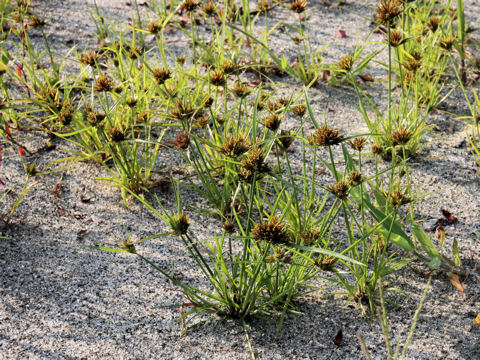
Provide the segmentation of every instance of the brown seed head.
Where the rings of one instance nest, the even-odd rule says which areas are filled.
[[[297,104],[299,105],[294,105],[291,109],[292,112],[296,115],[302,118],[305,113],[307,108],[305,104]]]
[[[354,61],[353,57],[349,55],[347,55],[343,57],[338,64],[338,68],[346,72],[350,72],[352,70]]]
[[[172,234],[178,236],[185,235],[187,232],[190,222],[188,218],[189,217],[185,215],[183,209],[182,211],[179,215],[175,216],[172,217],[170,224],[169,224],[172,230]]]
[[[135,97],[130,97],[126,99],[126,104],[131,108],[135,107],[138,101]]]
[[[377,144],[373,144],[372,147],[372,153],[375,155],[382,155],[383,153],[383,147],[381,145]]]
[[[264,155],[262,150],[256,146],[249,151],[246,159],[241,162],[241,166],[239,170],[239,175],[243,180],[247,182],[251,182],[256,174],[260,176],[265,173],[271,172],[269,168],[264,162]]]
[[[327,187],[328,190],[339,199],[341,200],[345,200],[348,196],[350,187],[348,183],[344,180],[340,180],[335,184]]]
[[[284,107],[290,102],[290,99],[287,97],[281,97],[277,100],[280,105]]]
[[[90,66],[94,66],[99,59],[101,55],[96,52],[92,51],[88,51],[87,53],[82,53],[79,60],[82,64]]]
[[[186,57],[184,56],[178,56],[180,57],[176,57],[175,60],[178,64],[183,65],[184,65],[185,61],[186,61]]]
[[[233,93],[238,97],[243,98],[247,96],[251,91],[251,89],[247,86],[246,85],[239,82],[238,81],[232,89]]]
[[[156,34],[160,32],[162,28],[161,24],[155,21],[151,21],[148,26],[147,29],[147,31],[151,33]]]
[[[358,137],[351,141],[348,142],[351,147],[356,151],[361,151],[364,147],[366,143],[367,139],[364,137]]]
[[[161,85],[165,83],[165,81],[171,77],[171,72],[167,69],[161,68],[163,69],[154,69],[153,71],[153,75],[155,82],[159,85]]]
[[[313,230],[314,229],[309,229],[307,230],[299,233],[298,236],[300,241],[300,245],[306,246],[310,246],[315,243],[315,241],[319,239],[320,237],[321,231],[317,229]]]
[[[272,219],[266,222],[257,225],[252,231],[252,235],[255,240],[259,242],[264,241],[273,244],[288,244],[290,241],[290,237],[286,228],[285,224],[281,222],[277,217],[272,217]]]
[[[317,146],[330,146],[339,144],[343,141],[344,137],[343,135],[340,135],[338,129],[332,129],[325,125],[317,129],[312,135],[309,140],[312,145]]]
[[[210,120],[210,116],[209,115],[205,115],[205,116],[198,117],[196,120],[196,127],[203,129],[205,129],[207,126]]]
[[[274,113],[267,116],[263,119],[263,123],[265,127],[266,127],[273,132],[276,132],[280,126],[281,122],[281,118],[276,114]]]
[[[207,16],[214,16],[216,12],[216,6],[210,1],[204,5],[203,10]]]
[[[100,92],[106,92],[111,90],[112,88],[112,81],[108,76],[104,75],[97,78],[94,88],[95,91]]]
[[[303,0],[297,0],[290,5],[290,9],[295,12],[299,14],[305,11],[306,8],[308,4],[307,1]]]
[[[435,32],[438,28],[441,22],[441,18],[438,16],[431,16],[429,20],[428,26],[432,32]]]
[[[398,130],[391,133],[391,137],[392,145],[394,146],[407,144],[411,138],[413,134],[412,132],[404,128],[402,128]]]
[[[451,51],[453,49],[454,41],[455,43],[455,38],[453,37],[445,37],[447,38],[442,38],[440,41],[440,47],[443,49],[447,51]]]
[[[32,16],[28,24],[29,27],[31,28],[35,28],[44,26],[46,23],[46,21],[36,16]]]
[[[173,118],[180,120],[185,120],[189,119],[193,116],[195,112],[192,106],[187,100],[183,101],[181,100],[177,100],[173,109],[170,115]]]
[[[185,132],[184,132],[177,135],[175,141],[174,140],[174,145],[179,149],[187,149],[190,143],[190,139],[189,135]]]
[[[237,67],[235,63],[231,61],[227,60],[226,60],[222,63],[221,67],[223,72],[227,75],[235,73],[237,71]]]
[[[129,49],[128,55],[130,59],[135,59],[139,57],[143,54],[143,49],[142,49],[138,47],[134,47],[134,48]]]
[[[414,73],[421,67],[421,62],[420,60],[410,59],[407,63],[403,64],[405,69]]]
[[[87,121],[88,121],[90,125],[95,126],[100,125],[101,122],[105,119],[106,115],[104,112],[97,110],[95,111],[87,111]]]
[[[198,1],[192,0],[185,0],[182,4],[182,6],[187,12],[191,12],[195,10],[199,5]]]
[[[230,220],[226,220],[223,225],[224,229],[226,233],[234,233],[235,229],[235,227],[234,223]]]
[[[301,44],[300,43],[305,40],[305,37],[299,36],[295,36],[291,38],[295,45]]]
[[[362,174],[363,173],[357,172],[359,171],[351,170],[348,176],[348,184],[352,187],[356,186],[360,184],[365,180]]]
[[[275,101],[268,101],[267,106],[270,111],[273,112],[280,110],[282,108],[282,104],[278,101],[274,100]]]
[[[113,127],[108,130],[108,134],[109,138],[112,142],[122,142],[124,139],[125,141],[125,135],[123,131],[118,127]]]
[[[251,148],[252,144],[251,141],[245,138],[241,135],[227,137],[225,141],[219,151],[226,156],[235,158],[240,156],[247,152]]]
[[[390,46],[395,47],[397,47],[405,43],[408,39],[403,37],[403,36],[400,30],[396,29],[390,31],[390,36],[389,40],[388,37],[386,40]]]
[[[144,111],[145,112],[141,112],[136,115],[135,122],[137,124],[142,124],[147,122],[149,118],[149,114],[148,113]]]
[[[71,123],[73,114],[75,109],[71,106],[69,105],[67,105],[63,107],[61,112],[58,115],[58,121],[59,121],[61,125],[65,126],[70,124]]]
[[[331,256],[326,256],[323,258],[315,258],[314,261],[315,265],[319,267],[322,271],[333,271],[335,268],[335,263],[338,260]]]
[[[422,53],[420,51],[416,50],[412,50],[410,53],[411,57],[415,60],[420,61],[423,57]]]
[[[224,86],[226,83],[226,79],[223,73],[223,72],[217,70],[210,73],[210,81],[213,85],[218,86]]]
[[[284,150],[287,150],[291,145],[295,139],[295,135],[294,137],[291,132],[286,130],[281,130],[280,135],[281,136],[277,138],[278,142]]]
[[[114,92],[119,94],[120,93],[122,92],[124,87],[123,86],[122,84],[117,84],[119,85],[116,85],[113,89]]]
[[[135,244],[130,240],[124,240],[122,243],[122,249],[127,251],[127,252],[135,254],[136,252]]]
[[[403,205],[406,204],[410,203],[413,199],[407,195],[403,193],[398,190],[394,190],[392,194],[389,195],[389,201],[393,208],[398,208]]]
[[[403,10],[403,4],[401,0],[380,0],[380,4],[377,5],[377,18],[379,22],[383,25],[392,27],[397,16],[401,14]]]

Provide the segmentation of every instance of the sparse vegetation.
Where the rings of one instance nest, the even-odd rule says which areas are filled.
[[[468,143],[477,162],[480,166],[480,104],[478,96],[478,59],[471,59],[462,2],[457,2],[457,11],[450,11],[451,1],[413,0],[380,0],[376,6],[373,31],[383,34],[378,49],[367,53],[368,38],[338,60],[327,63],[322,57],[323,48],[312,43],[310,35],[316,29],[308,20],[308,13],[313,10],[307,1],[259,1],[255,10],[249,1],[165,1],[158,1],[140,17],[128,25],[110,23],[96,6],[92,11],[98,42],[85,49],[72,48],[68,53],[68,62],[74,61],[75,71],[53,52],[43,30],[49,21],[29,12],[29,0],[0,1],[0,167],[2,151],[17,152],[28,176],[24,186],[16,197],[0,177],[0,187],[7,187],[0,199],[2,208],[10,196],[13,203],[1,220],[11,227],[13,213],[34,184],[28,180],[45,172],[23,158],[31,153],[23,144],[23,137],[38,134],[69,144],[70,154],[48,165],[81,161],[95,162],[109,174],[97,177],[98,182],[119,188],[125,207],[138,200],[170,228],[169,233],[155,234],[137,241],[123,241],[118,247],[88,246],[95,249],[135,254],[175,284],[186,296],[190,310],[181,315],[184,320],[206,313],[239,320],[246,332],[246,322],[253,317],[274,319],[279,333],[288,312],[295,312],[296,300],[312,292],[329,292],[318,280],[326,279],[369,320],[378,315],[383,328],[389,358],[398,358],[399,345],[392,356],[385,303],[388,293],[383,280],[415,260],[449,274],[464,275],[457,246],[451,258],[433,240],[418,224],[415,202],[422,197],[411,177],[413,162],[425,145],[425,137],[436,128],[429,118],[457,87],[462,89],[472,115],[460,117],[469,121]],[[322,118],[310,100],[309,91],[321,82],[324,87],[348,87],[357,96],[358,116],[365,121],[366,134],[347,133],[338,128],[333,117]],[[178,237],[210,288],[184,283],[172,272],[142,254],[142,242],[165,236]],[[364,72],[373,65],[385,70],[387,107],[382,107],[369,89]],[[271,46],[273,37],[286,35],[291,39],[293,61]],[[192,230],[189,225],[198,213],[218,225],[202,234]],[[176,31],[190,44],[180,56],[167,40],[168,33]],[[277,7],[292,12],[296,25],[281,20],[271,24],[270,15]],[[425,291],[400,358],[404,356],[426,295]],[[282,82],[295,85],[289,95],[281,95]],[[32,32],[43,39],[43,47],[32,46]],[[153,199],[151,191],[161,187],[166,197]],[[184,193],[197,195],[202,201],[192,205]],[[173,197],[176,207],[173,211],[165,204]],[[329,181],[318,180],[320,167]],[[160,163],[161,156],[170,160]]]

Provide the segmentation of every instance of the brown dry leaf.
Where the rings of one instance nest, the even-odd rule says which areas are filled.
[[[365,83],[369,82],[373,82],[374,80],[375,79],[371,76],[367,75],[360,75],[362,74],[358,75],[361,80]]]
[[[449,276],[451,282],[454,287],[464,296],[466,296],[463,285],[461,283],[458,275],[454,273],[450,273]]]
[[[476,317],[473,323],[473,325],[477,326],[480,325],[480,312]]]

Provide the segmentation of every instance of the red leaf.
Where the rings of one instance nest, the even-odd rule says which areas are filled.
[[[341,325],[335,337],[334,342],[336,346],[340,346],[342,341],[343,341],[343,334],[342,327]]]
[[[22,73],[23,65],[16,65],[17,72],[20,78],[21,76],[22,78]]]
[[[346,32],[347,31],[340,29],[336,31],[337,36],[340,38],[344,38],[348,35],[346,35]]]
[[[456,217],[451,214],[448,210],[442,209],[441,210],[441,211],[444,217],[450,222],[456,222],[459,220]]]
[[[0,178],[0,185],[3,185],[4,187],[5,184]]]
[[[24,149],[20,146],[19,145],[18,149],[21,156],[25,157],[26,155],[26,153]]]

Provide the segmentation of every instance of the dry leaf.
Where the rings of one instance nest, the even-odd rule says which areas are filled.
[[[450,273],[449,276],[451,282],[454,287],[464,296],[466,296],[463,285],[461,283],[458,275],[454,273]]]
[[[340,346],[343,340],[343,328],[341,325],[335,337],[334,341],[335,345]]]
[[[340,38],[344,38],[348,35],[346,35],[346,32],[347,31],[340,29],[336,31],[337,36]]]
[[[373,82],[374,80],[375,79],[371,76],[367,75],[360,75],[362,74],[358,75],[361,80],[365,83],[369,82]]]
[[[473,325],[477,326],[480,325],[480,312],[476,317],[473,323]]]

